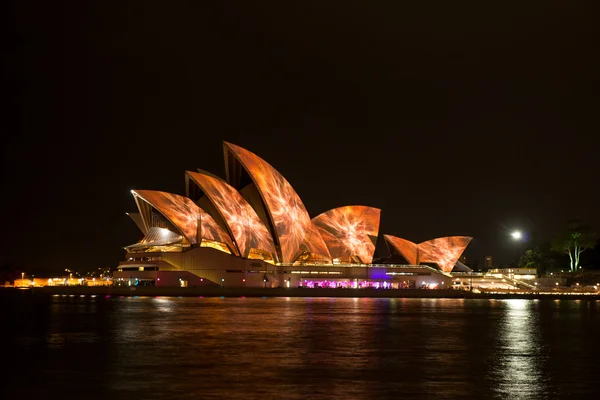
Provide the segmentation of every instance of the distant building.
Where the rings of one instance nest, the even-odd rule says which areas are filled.
[[[506,276],[511,279],[524,280],[533,280],[537,278],[537,268],[501,268],[497,269],[489,269],[487,273],[499,278]]]
[[[486,256],[484,265],[486,269],[489,269],[493,267],[493,265],[492,256]]]

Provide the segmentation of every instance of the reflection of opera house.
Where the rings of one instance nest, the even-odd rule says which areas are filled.
[[[438,238],[417,244],[394,236],[383,235],[392,256],[375,264],[373,259],[380,221],[380,209],[366,206],[344,206],[327,211],[311,219],[298,195],[284,177],[263,159],[236,145],[224,143],[226,181],[205,171],[185,173],[187,197],[158,191],[142,190],[131,191],[140,213],[129,214],[145,236],[137,243],[126,247],[126,261],[121,262],[113,277],[122,283],[164,286],[191,286],[214,285],[229,287],[365,287],[392,288],[436,286],[450,288],[450,274],[471,238],[462,236]]]

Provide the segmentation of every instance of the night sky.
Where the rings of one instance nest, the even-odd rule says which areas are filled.
[[[2,235],[0,261],[34,271],[86,270],[116,265],[125,257],[122,247],[140,240],[140,233],[124,213],[137,211],[130,189],[152,189],[184,194],[184,171],[202,168],[224,177],[222,140],[233,142],[259,155],[281,172],[296,189],[312,217],[337,206],[360,204],[382,208],[381,232],[418,242],[445,235],[469,235],[475,238],[465,254],[469,262],[491,254],[496,264],[513,262],[515,253],[508,234],[515,227],[530,233],[530,241],[549,239],[569,218],[578,217],[600,229],[598,177],[600,148],[598,28],[590,2],[540,0],[492,2],[486,1],[241,1],[203,2],[70,2],[18,2],[10,12],[13,43],[6,51],[10,122],[2,140]]]

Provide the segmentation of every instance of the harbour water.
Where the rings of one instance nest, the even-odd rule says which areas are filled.
[[[479,398],[516,399],[599,398],[598,366],[600,361],[600,302],[583,300],[397,299],[341,298],[256,298],[33,296],[23,293],[0,296],[3,374],[1,394],[4,399],[373,399],[423,398],[442,399]]]

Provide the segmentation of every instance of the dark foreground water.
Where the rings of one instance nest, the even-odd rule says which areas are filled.
[[[0,398],[39,399],[314,399],[487,398],[510,399],[600,398],[600,302],[571,300],[354,299],[312,298],[140,298],[34,297],[22,293],[0,297],[3,372]]]

